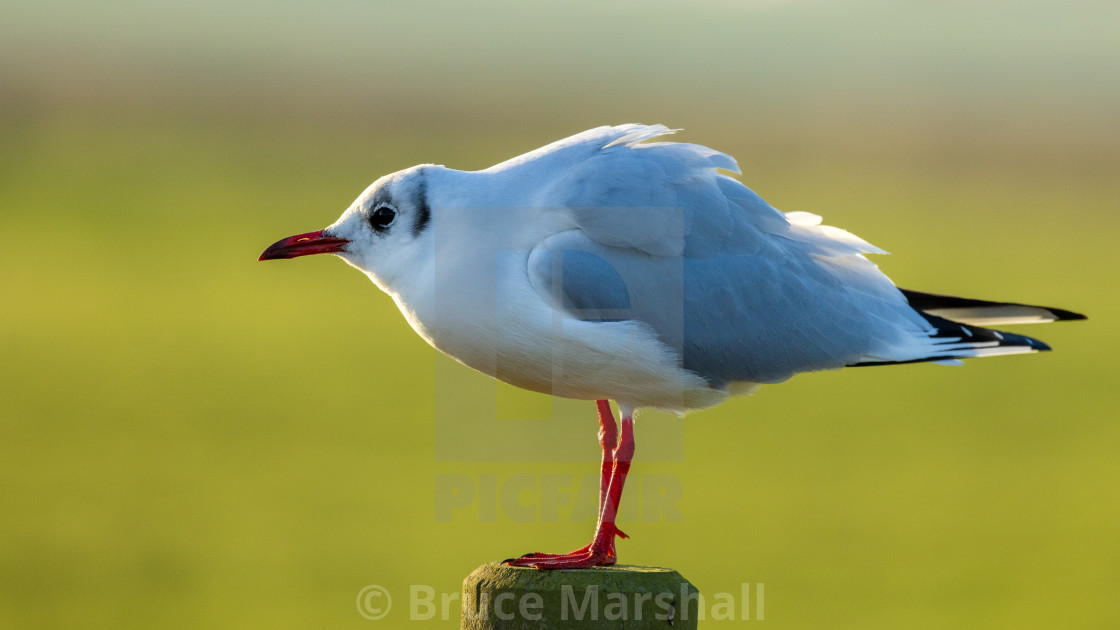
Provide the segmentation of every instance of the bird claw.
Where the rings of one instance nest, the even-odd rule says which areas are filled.
[[[584,569],[599,566],[610,566],[617,563],[614,541],[614,536],[625,538],[630,537],[610,523],[605,529],[597,531],[595,541],[576,550],[565,554],[557,554],[534,552],[516,558],[504,560],[502,563],[510,566],[532,568],[543,570],[570,569]]]
[[[586,569],[599,566],[607,566],[614,565],[617,561],[613,549],[604,552],[591,549],[591,544],[578,550],[565,554],[530,553],[515,559],[506,560],[504,564],[515,567],[534,568],[540,570],[579,569]]]

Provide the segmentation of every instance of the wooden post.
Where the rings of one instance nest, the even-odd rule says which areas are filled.
[[[517,568],[498,563],[488,563],[478,568],[465,579],[463,584],[461,629],[466,630],[489,630],[521,628],[563,629],[570,628],[588,629],[625,627],[635,629],[684,630],[697,628],[699,597],[697,589],[676,571],[662,568],[620,565],[583,570],[565,570],[545,571],[528,568]]]

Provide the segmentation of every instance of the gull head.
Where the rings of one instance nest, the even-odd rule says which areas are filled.
[[[365,273],[382,289],[389,291],[395,279],[421,259],[431,219],[431,209],[428,203],[428,171],[439,167],[421,165],[380,178],[367,188],[335,222],[325,229],[296,235],[279,240],[264,251],[257,260],[289,259],[314,254],[334,254]]]

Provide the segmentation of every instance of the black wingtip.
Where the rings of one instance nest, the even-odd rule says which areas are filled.
[[[1048,308],[1048,310],[1054,314],[1058,318],[1054,321],[1069,321],[1088,320],[1087,316],[1083,314],[1062,309]]]
[[[1043,352],[1052,350],[1051,346],[1044,342],[1040,340],[1034,338],[1028,337],[1022,337],[1028,341],[1031,348],[1037,351]]]
[[[960,323],[919,311],[921,315],[937,330],[933,338],[943,338],[951,342],[966,341],[977,343],[971,350],[966,350],[958,355],[937,355],[902,361],[867,361],[848,365],[848,367],[858,367],[941,361],[948,359],[962,359],[985,355],[981,354],[973,354],[973,351],[989,346],[1001,346],[1029,348],[1029,351],[1042,352],[1052,351],[1051,346],[1036,338],[1013,333]]]
[[[1072,321],[1089,319],[1086,315],[1068,310],[1045,306],[1031,305],[1014,302],[1002,302],[982,300],[939,294],[923,292],[900,288],[911,307],[918,311],[936,311],[940,309],[970,309],[1007,306],[1041,310],[1049,313],[1055,318],[1051,321]]]

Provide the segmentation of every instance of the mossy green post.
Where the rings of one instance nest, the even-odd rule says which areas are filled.
[[[620,565],[583,570],[561,570],[549,571],[510,567],[500,563],[488,563],[478,568],[465,579],[463,583],[461,628],[465,630],[544,629],[650,628],[680,630],[697,628],[699,597],[697,589],[676,571],[662,568]]]

